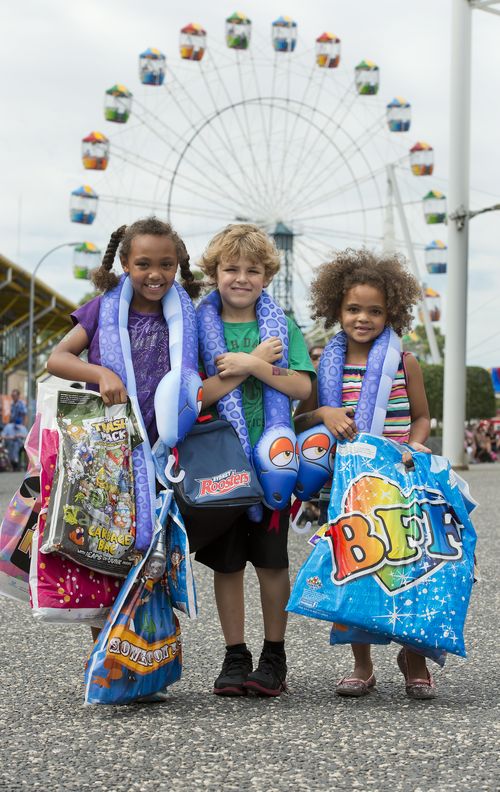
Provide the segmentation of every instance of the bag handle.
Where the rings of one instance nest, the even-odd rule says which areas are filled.
[[[172,448],[172,453],[168,456],[167,463],[165,470],[165,475],[168,481],[172,483],[180,483],[184,479],[185,475],[185,471],[181,469],[177,475],[174,474],[173,470],[178,464],[178,453],[176,448]]]

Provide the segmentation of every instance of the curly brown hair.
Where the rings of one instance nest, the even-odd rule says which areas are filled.
[[[350,288],[360,284],[368,284],[379,289],[385,295],[387,308],[387,323],[400,336],[412,326],[412,307],[422,298],[422,290],[416,278],[407,270],[404,258],[396,254],[376,253],[363,248],[358,250],[349,248],[336,254],[332,261],[321,265],[317,276],[311,286],[313,318],[325,318],[325,327],[330,327],[340,320],[342,300]]]
[[[199,263],[199,267],[208,277],[212,283],[216,281],[216,273],[218,264],[223,260],[229,261],[244,256],[254,263],[264,264],[266,278],[270,280],[278,271],[280,267],[280,256],[273,242],[268,235],[257,226],[252,224],[233,224],[228,226],[211,239]]]
[[[126,262],[130,253],[132,240],[137,236],[144,235],[165,236],[172,240],[174,244],[181,275],[181,284],[192,298],[198,297],[202,286],[195,280],[189,264],[190,258],[183,241],[170,225],[153,216],[135,222],[129,226],[123,225],[112,233],[100,266],[91,272],[92,281],[99,291],[108,291],[116,286],[119,281],[119,277],[112,269],[117,250],[122,263]]]

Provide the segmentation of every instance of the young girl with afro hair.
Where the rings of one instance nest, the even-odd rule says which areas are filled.
[[[342,381],[342,407],[318,406],[316,382],[310,398],[299,405],[295,415],[297,434],[323,422],[337,439],[353,439],[357,431],[354,415],[370,350],[376,339],[388,325],[400,336],[411,327],[413,306],[422,298],[421,288],[398,255],[360,250],[347,249],[338,253],[332,261],[321,266],[312,287],[313,318],[324,318],[326,328],[338,323],[348,339]],[[403,352],[389,398],[383,435],[397,442],[405,442],[417,451],[430,452],[424,444],[429,434],[430,420],[422,373],[415,356]],[[411,698],[426,699],[435,698],[435,687],[423,656],[403,646],[398,656],[398,665],[405,678],[407,696]],[[339,695],[357,697],[368,694],[375,684],[370,644],[351,644],[355,666],[351,675],[340,680],[335,689]],[[409,463],[412,456],[408,453],[402,460]]]

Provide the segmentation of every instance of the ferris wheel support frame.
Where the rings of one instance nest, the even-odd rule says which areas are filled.
[[[414,248],[411,239],[408,225],[402,202],[396,177],[394,165],[390,164],[387,168],[388,181],[392,189],[407,249],[408,256],[413,274],[419,282],[421,289],[421,299],[420,306],[422,313],[425,329],[433,363],[439,365],[442,361],[425,297],[424,291],[418,268],[418,264],[416,258]]]

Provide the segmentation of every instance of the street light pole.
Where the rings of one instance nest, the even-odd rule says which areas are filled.
[[[30,281],[29,310],[28,337],[28,361],[27,384],[27,405],[28,427],[31,423],[32,419],[33,379],[33,344],[34,322],[35,281],[35,276],[41,265],[47,257],[57,250],[66,247],[75,247],[79,242],[71,243],[63,243],[52,248],[40,259],[31,274]]]
[[[466,333],[468,262],[469,190],[470,132],[471,15],[472,7],[468,0],[455,0],[452,4],[450,97],[449,190],[448,257],[445,358],[444,366],[443,455],[449,458],[452,465],[459,468],[464,466],[464,423],[466,415]]]

